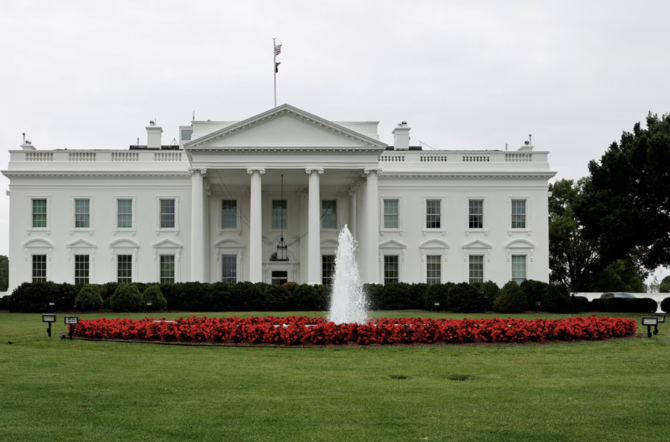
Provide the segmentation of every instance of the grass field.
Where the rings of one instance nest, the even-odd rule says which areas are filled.
[[[597,342],[533,345],[337,348],[246,348],[173,346],[60,340],[56,334],[66,331],[60,314],[53,338],[48,338],[40,315],[0,313],[0,441],[125,441],[148,440],[239,441],[308,440],[331,441],[555,441],[629,441],[670,440],[670,324],[660,325],[658,336]],[[420,316],[416,313],[394,312],[383,316]],[[81,317],[117,317],[112,314],[94,314]],[[419,314],[438,318],[445,315]],[[539,315],[520,315],[532,319]]]

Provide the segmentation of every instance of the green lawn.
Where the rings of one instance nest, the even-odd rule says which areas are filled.
[[[245,440],[432,441],[503,441],[670,440],[670,324],[661,325],[658,337],[601,342],[522,345],[344,348],[244,348],[176,346],[59,340],[56,334],[66,331],[60,314],[53,338],[48,338],[40,315],[0,313],[0,441],[148,440],[241,441]],[[396,313],[392,316],[444,316],[438,314]],[[467,381],[449,379],[467,375]],[[533,319],[539,315],[521,315]]]

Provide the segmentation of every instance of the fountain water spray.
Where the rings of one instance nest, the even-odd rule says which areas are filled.
[[[338,246],[335,263],[335,273],[333,281],[329,319],[337,324],[350,323],[357,323],[362,324],[367,323],[367,300],[360,280],[358,267],[355,256],[356,244],[346,224],[338,236]]]

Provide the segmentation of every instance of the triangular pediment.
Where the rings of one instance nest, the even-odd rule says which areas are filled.
[[[152,245],[153,248],[181,248],[184,247],[180,244],[173,241],[169,239],[165,239],[163,240],[158,242]]]
[[[188,150],[211,149],[215,150],[238,149],[306,149],[381,150],[387,147],[385,143],[289,105],[285,104],[245,120],[223,128],[186,143],[184,147]]]
[[[22,246],[24,248],[52,248],[55,246],[49,240],[41,238],[36,238],[25,241]]]
[[[379,247],[381,249],[405,249],[406,245],[400,242],[393,239],[390,239],[380,244]]]
[[[429,239],[420,244],[419,248],[424,249],[448,249],[450,248],[447,242],[442,240],[436,239]]]
[[[478,239],[473,241],[472,241],[463,245],[462,248],[465,249],[491,249],[492,245],[484,241]]]
[[[67,248],[94,248],[98,247],[95,244],[84,239],[78,239],[66,245]]]

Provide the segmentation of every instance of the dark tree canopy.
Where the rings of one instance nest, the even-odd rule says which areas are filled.
[[[643,129],[639,123],[635,124],[632,133],[624,132],[619,143],[614,142],[599,161],[589,162],[590,178],[585,184],[582,197],[575,206],[575,214],[584,227],[585,237],[598,242],[602,262],[613,263],[619,260],[632,261],[649,270],[670,265],[670,114],[659,117],[650,113],[647,118],[647,128]]]
[[[6,291],[8,289],[9,279],[9,261],[8,256],[0,255],[0,292]]]

